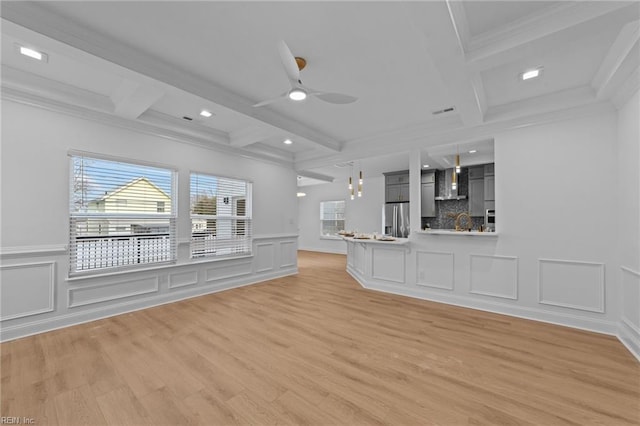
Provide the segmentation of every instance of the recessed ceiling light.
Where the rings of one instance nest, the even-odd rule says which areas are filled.
[[[473,149],[475,150],[470,150],[468,151],[471,155],[472,154],[477,152],[477,150]]]
[[[307,94],[304,90],[296,88],[293,88],[288,94],[288,96],[291,100],[298,101],[304,100],[307,96]]]
[[[306,193],[302,192],[297,192],[297,197],[302,197],[306,196]]]
[[[46,54],[24,46],[19,46],[19,52],[23,55],[39,61],[45,61],[46,63],[47,58]]]
[[[522,81],[534,78],[539,77],[542,71],[542,66],[538,68],[526,71],[520,74],[520,77]]]
[[[286,139],[282,142],[287,145],[291,145],[293,143],[290,139]]]
[[[200,113],[201,116],[208,118],[212,116],[213,115],[210,111],[206,110],[203,109]]]
[[[424,168],[428,168],[431,167],[427,164],[424,164],[423,167]]]

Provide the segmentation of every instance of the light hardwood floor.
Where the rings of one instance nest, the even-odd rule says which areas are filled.
[[[552,325],[365,290],[345,273],[345,256],[299,252],[299,275],[205,296],[0,344],[2,415],[33,418],[37,424],[78,425],[288,424],[347,425],[481,425],[636,425],[640,424],[640,365],[615,338]]]

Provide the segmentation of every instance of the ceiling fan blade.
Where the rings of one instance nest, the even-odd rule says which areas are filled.
[[[312,91],[310,94],[326,102],[334,104],[347,104],[352,103],[358,100],[358,98],[348,95],[337,93],[324,92],[320,92]]]
[[[275,98],[270,99],[263,101],[260,102],[253,105],[251,106],[255,107],[259,107],[273,103],[274,103],[281,100],[285,98],[288,92],[286,92]]]
[[[285,42],[281,40],[278,44],[278,51],[280,55],[281,60],[286,72],[289,79],[293,84],[299,83],[300,77],[300,72],[294,56]]]

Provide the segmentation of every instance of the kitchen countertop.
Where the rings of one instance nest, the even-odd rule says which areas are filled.
[[[367,239],[363,239],[350,237],[345,237],[341,237],[346,241],[351,242],[355,242],[369,244],[376,244],[399,245],[404,245],[408,244],[409,240],[408,238],[397,238],[393,241],[387,241],[379,240],[371,238]]]
[[[413,233],[424,235],[436,235],[455,236],[478,237],[497,237],[498,233],[494,232],[464,231],[458,231],[446,229],[433,229],[429,230],[424,230],[410,231]]]

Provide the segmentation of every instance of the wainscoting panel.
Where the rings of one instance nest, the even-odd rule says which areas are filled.
[[[605,309],[604,297],[605,293],[605,277],[604,264],[600,263],[565,260],[547,259],[539,259],[539,303],[544,304],[600,313],[604,313]]]
[[[256,245],[256,259],[257,263],[256,268],[256,272],[265,272],[270,271],[274,269],[275,259],[274,243],[260,243]]]
[[[470,254],[470,293],[516,300],[518,299],[518,257],[514,256],[482,255],[476,254]]]
[[[239,262],[235,261],[221,262],[214,267],[207,268],[205,272],[205,282],[217,281],[241,276],[251,274],[252,265],[251,261],[244,261]]]
[[[347,245],[347,265],[350,267],[354,267],[355,246],[355,244],[347,242],[349,243],[345,244]]]
[[[53,311],[54,307],[55,271],[55,262],[37,262],[0,266],[0,278],[1,314],[0,321],[25,317]]]
[[[416,251],[416,263],[417,269],[416,276],[418,285],[449,290],[453,290],[454,286],[454,253],[447,252]]]
[[[187,271],[189,272],[174,273],[168,274],[168,288],[170,289],[183,287],[192,285],[196,285],[198,282],[198,271]]]
[[[622,280],[623,302],[623,319],[632,324],[636,330],[640,330],[640,272],[637,272],[625,267],[622,267]]]
[[[388,249],[377,247],[372,247],[372,278],[380,280],[395,282],[404,284],[406,280],[405,275],[405,250]]]
[[[366,259],[365,256],[366,250],[364,244],[357,243],[353,244],[354,248],[354,267],[357,272],[364,275],[365,267],[365,263]]]
[[[289,267],[296,266],[297,262],[297,251],[296,242],[292,241],[281,241],[280,244],[280,249],[281,253],[280,260],[280,268],[284,268]]]
[[[72,308],[136,296],[158,292],[159,290],[159,280],[157,276],[118,282],[107,283],[89,286],[81,286],[68,289],[69,308]]]

